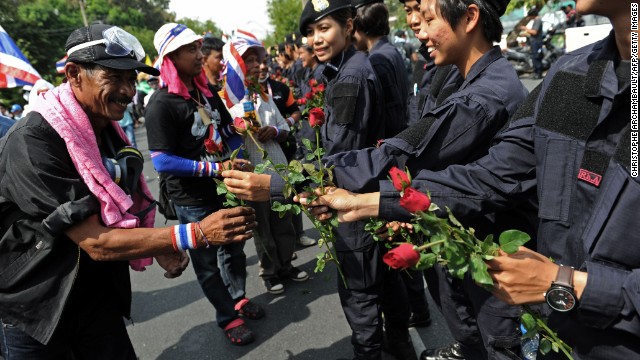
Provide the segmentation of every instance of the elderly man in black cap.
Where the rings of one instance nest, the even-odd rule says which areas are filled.
[[[0,319],[2,330],[2,347],[5,360],[62,359],[137,359],[123,320],[130,317],[131,292],[128,267],[141,270],[153,261],[143,258],[153,256],[166,271],[165,277],[179,276],[190,261],[182,250],[247,240],[256,224],[251,208],[224,209],[200,222],[152,230],[155,214],[155,204],[141,175],[144,160],[138,151],[127,146],[126,138],[117,123],[135,94],[136,70],[157,75],[157,70],[144,64],[144,51],[136,38],[118,27],[96,24],[73,31],[66,42],[68,58],[65,68],[66,83],[38,97],[31,112],[0,141],[0,250]]]

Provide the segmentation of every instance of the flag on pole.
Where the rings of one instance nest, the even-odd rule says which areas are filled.
[[[34,69],[20,50],[4,29],[0,25],[0,88],[10,88],[18,86],[32,85],[41,77],[38,72]]]
[[[225,73],[226,77],[225,86],[225,100],[229,108],[241,101],[245,94],[245,82],[246,66],[241,56],[249,47],[256,46],[262,46],[261,42],[251,33],[238,29],[231,40],[226,43],[223,47],[223,57],[225,61]]]
[[[56,69],[57,73],[61,74],[64,73],[64,69],[68,55],[65,55],[65,56],[56,62]]]

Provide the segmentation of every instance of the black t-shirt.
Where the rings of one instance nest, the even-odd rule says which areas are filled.
[[[215,161],[220,160],[207,153],[204,147],[204,141],[208,133],[208,128],[203,123],[197,109],[198,105],[194,99],[199,99],[200,104],[205,104],[204,97],[201,93],[195,91],[191,92],[192,99],[186,100],[180,96],[168,93],[167,88],[162,88],[153,93],[145,110],[145,126],[147,130],[149,149],[153,151],[163,151],[184,158],[199,161]],[[215,182],[212,178],[200,177],[184,177],[167,174],[160,174],[166,177],[169,196],[177,205],[200,205],[211,204],[217,199]],[[218,94],[211,88],[213,96],[207,99],[211,112],[210,116],[212,121],[216,121],[219,129],[225,127],[233,121]]]

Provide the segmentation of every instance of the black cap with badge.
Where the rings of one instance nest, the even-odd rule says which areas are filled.
[[[93,24],[86,27],[80,28],[73,31],[67,39],[65,47],[68,57],[67,62],[88,63],[93,63],[110,68],[120,70],[138,70],[156,76],[160,74],[158,70],[143,63],[145,57],[145,53],[139,41],[132,35],[118,27],[112,25],[100,24]]]
[[[385,1],[381,0],[352,0],[351,2],[353,7],[357,9],[358,8],[368,4],[377,3],[382,3]]]
[[[301,15],[299,26],[300,33],[305,37],[307,33],[307,26],[336,11],[347,8],[352,8],[351,0],[309,0],[306,4]]]

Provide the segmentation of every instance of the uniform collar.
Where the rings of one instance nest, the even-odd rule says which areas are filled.
[[[349,47],[325,64],[325,68],[323,74],[328,80],[332,80],[339,72],[342,67],[356,52],[355,48],[352,44]]]
[[[494,46],[487,52],[480,57],[472,66],[464,82],[461,87],[462,90],[465,87],[470,83],[477,77],[490,65],[497,60],[503,57],[502,53],[499,46]]]
[[[371,52],[372,52],[377,49],[378,49],[384,45],[385,44],[389,43],[388,38],[384,36],[380,38],[372,48],[370,51]]]

